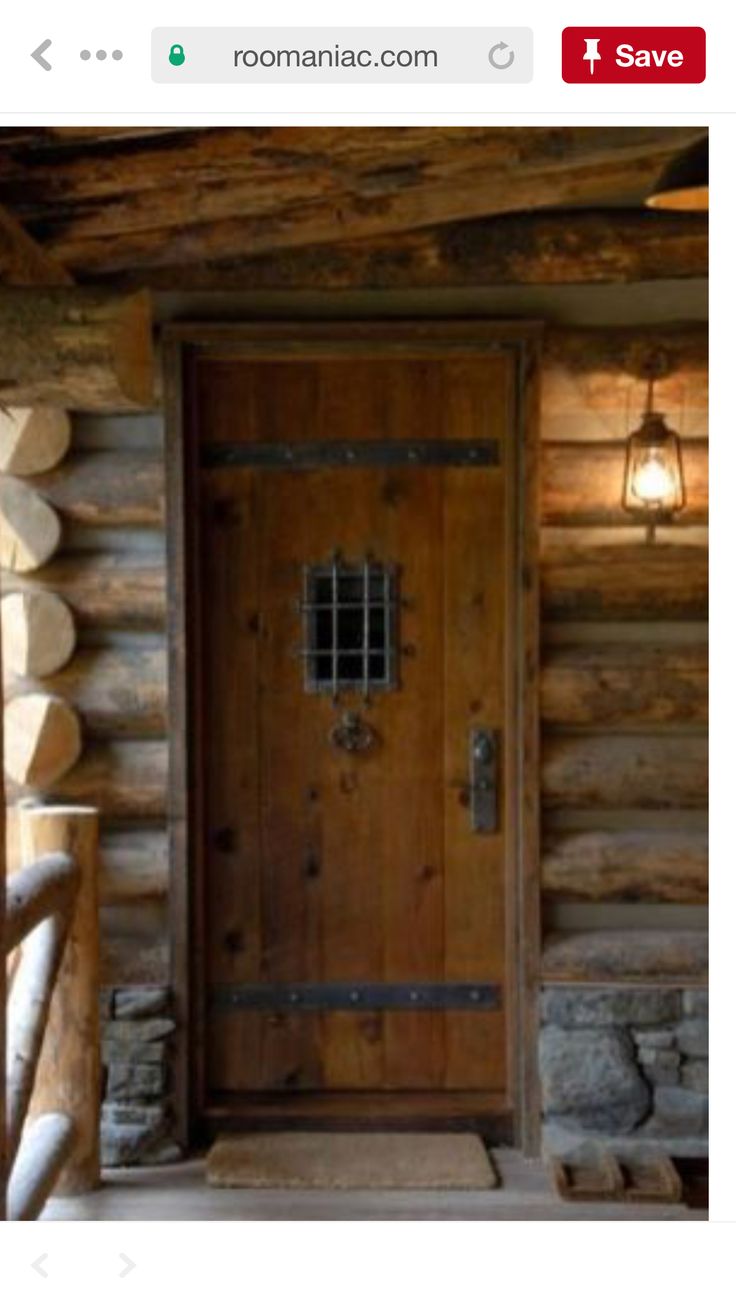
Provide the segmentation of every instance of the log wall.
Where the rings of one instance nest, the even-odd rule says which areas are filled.
[[[541,687],[543,843],[542,888],[549,943],[542,964],[548,979],[604,980],[610,975],[666,977],[672,934],[656,930],[658,905],[682,905],[682,926],[691,925],[687,907],[707,902],[706,804],[707,800],[707,350],[704,326],[647,331],[591,328],[550,332],[543,375],[541,424],[542,522],[542,683]],[[625,437],[637,423],[645,387],[632,376],[650,341],[659,339],[670,359],[671,374],[657,386],[656,402],[683,437],[687,508],[675,524],[659,530],[654,545],[644,544],[642,527],[632,526],[620,506]],[[641,932],[565,931],[566,905],[638,903]],[[693,950],[683,971],[694,981],[704,981],[704,951]],[[636,969],[625,964],[632,949],[637,957]]]
[[[59,511],[64,527],[62,548],[48,565],[31,573],[3,580],[6,589],[35,591],[51,588],[69,602],[78,624],[78,644],[74,658],[59,671],[42,679],[16,678],[5,688],[13,694],[37,690],[63,696],[79,711],[85,746],[79,762],[43,798],[99,805],[102,814],[100,886],[103,922],[102,977],[105,985],[166,984],[169,952],[166,906],[169,878],[166,814],[167,760],[163,420],[160,414],[108,415],[76,414],[73,420],[71,447],[62,465],[33,478],[33,486]],[[10,800],[24,793],[10,787]]]

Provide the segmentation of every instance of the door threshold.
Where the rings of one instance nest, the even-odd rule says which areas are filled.
[[[513,1144],[513,1118],[504,1094],[497,1092],[470,1091],[388,1092],[305,1092],[219,1096],[204,1111],[202,1124],[205,1138],[210,1139],[224,1131],[286,1130],[363,1131],[378,1130],[474,1131],[493,1144]]]

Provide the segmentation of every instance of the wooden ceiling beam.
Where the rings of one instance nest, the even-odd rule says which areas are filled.
[[[266,251],[388,235],[444,223],[543,208],[639,200],[653,184],[662,166],[700,129],[624,128],[427,128],[220,129],[151,143],[110,143],[90,153],[86,145],[76,157],[34,163],[21,151],[0,169],[0,194],[57,259],[83,276],[252,256]]]
[[[578,211],[572,223],[569,214],[550,212],[486,218],[339,243],[273,251],[253,257],[189,266],[148,269],[145,283],[156,289],[178,289],[185,283],[190,290],[346,290],[452,288],[477,286],[627,283],[668,278],[696,278],[708,275],[708,226],[704,214],[655,213],[647,210]]]
[[[7,210],[0,206],[0,284],[13,286],[26,285],[69,285],[74,280],[59,261],[42,248]]]

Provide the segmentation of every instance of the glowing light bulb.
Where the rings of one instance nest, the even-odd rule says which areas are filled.
[[[633,474],[631,487],[634,495],[641,501],[647,504],[662,504],[672,497],[675,487],[674,478],[671,469],[667,467],[659,451],[650,449]]]

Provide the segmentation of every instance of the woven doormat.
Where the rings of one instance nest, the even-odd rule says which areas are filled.
[[[211,1186],[240,1188],[358,1190],[483,1190],[497,1187],[499,1178],[480,1138],[474,1134],[353,1133],[281,1132],[219,1137],[207,1157],[207,1181]]]

